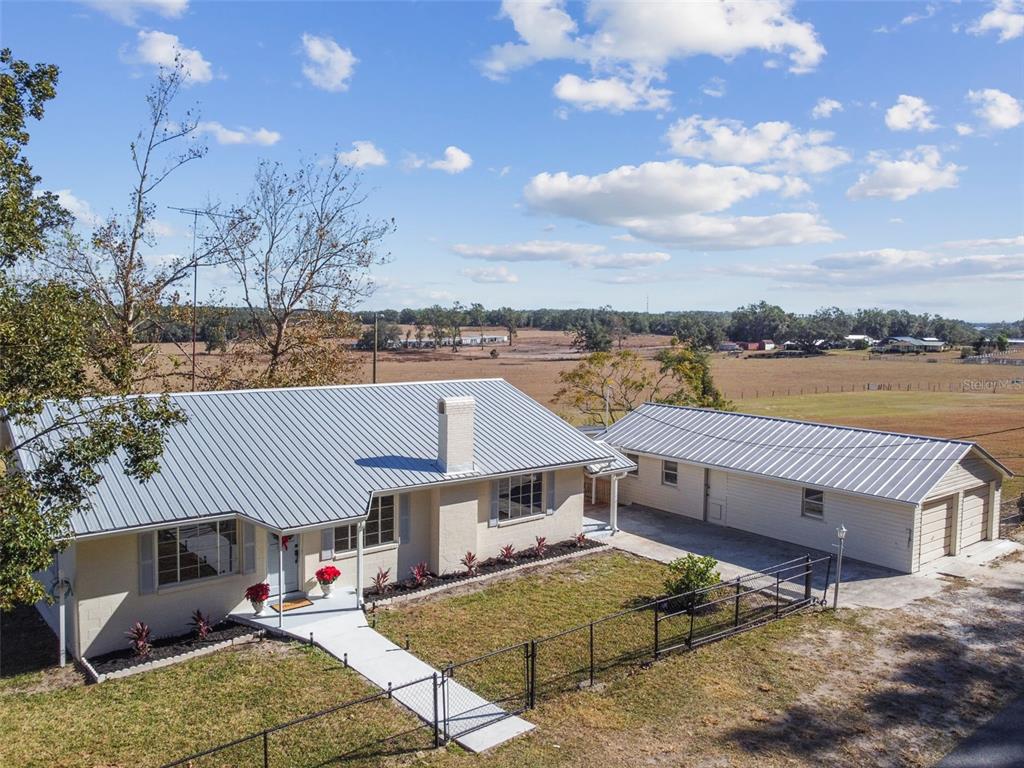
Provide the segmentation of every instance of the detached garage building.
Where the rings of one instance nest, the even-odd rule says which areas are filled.
[[[916,572],[924,564],[978,542],[997,537],[1000,485],[1008,470],[975,443],[743,414],[647,403],[620,420],[599,438],[624,453],[639,467],[615,482],[619,503],[638,504],[827,551],[835,542],[835,530],[841,523],[847,527],[846,552],[852,558],[906,572]]]

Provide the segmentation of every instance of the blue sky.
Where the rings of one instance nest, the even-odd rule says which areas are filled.
[[[901,307],[976,320],[1016,319],[1024,308],[1024,1],[951,4],[900,3],[586,4],[209,2],[150,0],[145,2],[3,3],[2,42],[20,58],[59,64],[59,96],[33,131],[29,155],[47,188],[61,191],[84,225],[126,202],[132,172],[127,145],[145,118],[144,94],[159,63],[182,51],[192,74],[178,107],[199,106],[209,153],[173,175],[158,193],[161,238],[152,258],[187,250],[187,220],[163,207],[236,200],[247,188],[259,157],[286,162],[340,152],[359,163],[374,215],[396,217],[398,229],[386,242],[393,261],[373,271],[379,290],[364,306],[418,306],[455,300],[522,307],[614,306],[623,309],[728,309],[763,298],[802,313],[824,305]],[[203,277],[205,288],[233,289],[213,270]]]

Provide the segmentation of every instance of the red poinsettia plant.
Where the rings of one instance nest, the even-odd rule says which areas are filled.
[[[256,603],[264,602],[269,598],[270,592],[270,587],[269,583],[264,582],[251,585],[245,590],[245,598],[251,602]]]
[[[332,584],[340,577],[341,573],[339,569],[333,565],[327,565],[317,570],[315,576],[319,584]]]

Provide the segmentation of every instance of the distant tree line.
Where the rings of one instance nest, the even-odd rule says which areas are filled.
[[[836,307],[826,307],[805,315],[787,312],[782,307],[762,301],[737,308],[733,312],[691,311],[652,313],[613,310],[610,306],[593,309],[540,309],[520,310],[504,307],[489,310],[480,304],[394,309],[356,311],[354,319],[364,325],[373,325],[375,314],[378,320],[378,343],[381,349],[406,341],[431,342],[438,346],[456,345],[464,330],[485,327],[503,327],[511,345],[519,329],[562,331],[572,337],[573,346],[583,351],[606,351],[623,346],[631,335],[648,334],[676,337],[698,348],[713,348],[725,340],[752,342],[767,339],[809,344],[821,340],[832,343],[854,333],[880,339],[890,336],[937,337],[953,345],[975,345],[983,338],[1024,337],[1024,321],[989,323],[982,332],[966,321],[929,314],[915,314],[905,310],[859,309],[850,313]],[[252,312],[244,308],[199,306],[196,338],[211,350],[252,333],[255,323]],[[166,308],[165,316],[150,327],[148,342],[183,342],[191,338],[191,318],[179,308]],[[364,334],[358,346],[372,348],[372,331]]]

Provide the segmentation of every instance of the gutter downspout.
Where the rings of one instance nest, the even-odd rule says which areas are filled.
[[[364,566],[363,559],[365,524],[365,520],[357,522],[356,561],[356,605],[359,610],[363,608],[363,574]]]
[[[57,587],[59,591],[59,664],[60,668],[66,667],[66,603],[64,583],[64,575],[60,552],[56,552],[57,568]]]
[[[284,611],[283,607],[285,586],[283,568],[283,538],[283,534],[279,534],[278,537],[278,593],[278,629],[283,628],[283,615]]]

